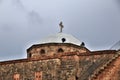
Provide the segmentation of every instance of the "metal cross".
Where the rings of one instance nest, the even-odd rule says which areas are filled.
[[[59,25],[60,27],[60,32],[61,34],[64,27],[61,21]]]

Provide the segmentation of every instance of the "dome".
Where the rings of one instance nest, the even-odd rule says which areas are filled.
[[[70,43],[80,46],[82,42],[77,39],[73,36],[68,34],[62,33],[56,33],[58,34],[51,35],[45,38],[40,41],[41,44],[48,43]]]

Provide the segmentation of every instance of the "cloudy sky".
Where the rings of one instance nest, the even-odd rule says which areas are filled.
[[[63,21],[64,27],[64,28],[63,32],[66,33],[70,34],[76,37],[81,41],[85,42],[87,48],[91,50],[101,50],[108,49],[113,45],[120,40],[120,35],[119,37],[120,31],[120,0],[0,0],[0,61],[7,60],[15,59],[26,58],[26,49],[32,45],[37,43],[43,38],[49,35],[50,34],[54,34],[59,32],[59,27],[58,25],[60,21]]]

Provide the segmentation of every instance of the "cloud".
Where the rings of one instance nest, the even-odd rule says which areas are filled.
[[[113,50],[120,50],[120,41],[116,42],[113,46],[112,45],[110,49]]]
[[[0,59],[2,59],[3,56],[6,60],[8,55],[10,59],[10,57],[9,53],[11,54],[11,58],[13,58],[12,55],[16,56],[16,58],[18,58],[23,57],[22,53],[25,52],[25,47],[24,47],[26,43],[28,43],[26,42],[32,39],[31,35],[34,35],[33,30],[36,26],[40,25],[42,20],[39,14],[35,11],[34,10],[28,11],[24,6],[20,0],[5,0],[1,3],[0,1],[1,6],[0,4],[0,55],[1,55]],[[16,45],[16,49],[12,47],[15,47]],[[21,49],[23,49],[24,48],[24,51]],[[34,28],[29,28],[32,27]],[[20,56],[17,56],[18,55]]]
[[[38,25],[39,26],[42,22],[42,20],[40,16],[37,12],[33,11],[32,11],[28,13],[28,16],[29,24]],[[35,26],[34,25],[34,27],[35,27]]]
[[[119,9],[120,10],[120,0],[115,0],[116,3]],[[120,12],[120,11],[119,12]]]
[[[6,32],[11,32],[13,29],[12,25],[8,25],[7,23],[5,24],[1,24],[0,27],[0,31],[3,32],[8,33]]]
[[[0,5],[2,2],[2,0],[0,0]]]
[[[24,6],[21,0],[11,0],[13,6],[18,9],[22,11],[25,11],[26,13],[27,10]]]
[[[16,29],[18,29],[22,31],[23,29],[23,31],[29,29],[29,27],[33,26],[35,27],[41,24],[42,20],[42,19],[39,14],[35,11],[34,10],[30,11],[27,10],[24,6],[20,0],[11,0],[7,1],[3,1],[2,6],[0,6],[0,24],[2,28],[1,30],[8,30],[9,27],[9,30]]]

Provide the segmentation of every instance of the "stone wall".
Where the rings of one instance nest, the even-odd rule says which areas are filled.
[[[53,59],[45,60],[29,61],[20,62],[16,63],[17,62],[13,63],[15,62],[9,64],[8,62],[8,64],[4,64],[0,65],[0,80],[13,80],[14,76],[16,76],[17,73],[20,77],[19,76],[19,80],[77,80],[75,79],[77,67],[78,62],[75,60],[74,56],[72,56],[68,58],[66,57],[64,57],[60,59]],[[37,79],[36,75],[38,75],[40,73],[41,78],[39,79]]]
[[[17,60],[10,61],[0,62],[0,80],[86,80],[90,79],[90,77],[95,71],[101,67],[115,55],[115,51],[99,51],[101,52],[87,53],[77,53],[75,52],[63,53],[56,55],[50,56],[45,56],[38,59],[36,58]]]
[[[85,53],[89,51],[90,50],[88,50],[84,47],[79,46],[72,44],[68,43],[64,44],[60,43],[61,44],[57,43],[50,43],[46,44],[39,44],[41,45],[37,44],[39,45],[34,45],[27,50],[28,59],[29,58],[37,58],[41,56],[45,56],[43,55],[48,56],[50,56],[56,54],[62,53],[73,52]]]
[[[103,69],[100,74],[95,78],[92,80],[120,80],[120,51],[116,53],[119,55],[111,61],[113,62],[111,62],[105,69],[104,67],[104,71]]]

